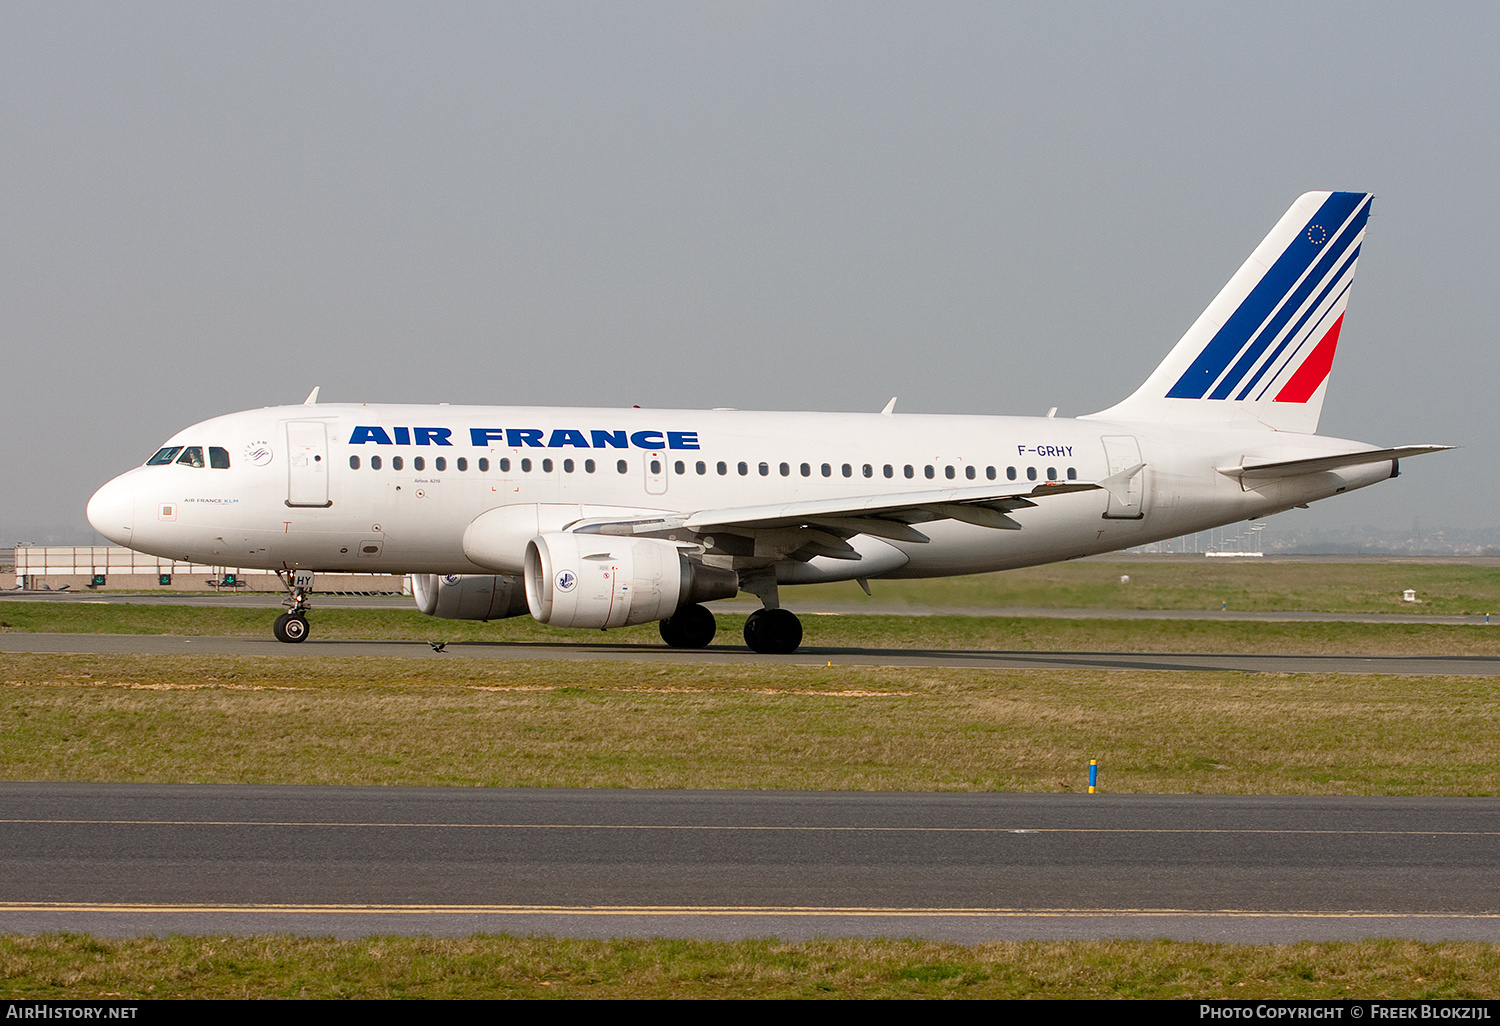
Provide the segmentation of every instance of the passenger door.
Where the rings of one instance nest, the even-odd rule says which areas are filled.
[[[290,507],[308,507],[325,508],[332,505],[328,495],[328,452],[326,426],[322,421],[290,421],[286,423],[288,462],[288,490],[286,505]]]

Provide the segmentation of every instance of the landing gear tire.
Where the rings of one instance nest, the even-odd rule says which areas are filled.
[[[716,622],[712,613],[702,605],[690,604],[677,610],[671,617],[659,622],[660,635],[670,648],[699,649],[706,647],[714,638],[716,631]]]
[[[745,623],[744,634],[746,644],[754,651],[765,654],[789,654],[795,652],[800,645],[803,635],[802,627],[798,618],[788,610],[778,608],[758,610],[750,614]]]
[[[278,641],[285,643],[300,643],[308,637],[309,627],[305,615],[299,612],[281,614],[273,623],[273,634]]]

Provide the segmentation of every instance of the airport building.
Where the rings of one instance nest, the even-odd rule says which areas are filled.
[[[11,555],[0,549],[0,589],[35,591],[235,591],[280,592],[285,589],[274,571],[199,564],[161,558],[120,546],[41,546],[17,545]],[[318,574],[317,589],[320,593],[410,594],[410,579],[398,574]]]

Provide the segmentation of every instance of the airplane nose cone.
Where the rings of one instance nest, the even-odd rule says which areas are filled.
[[[130,546],[134,526],[135,512],[134,489],[120,477],[99,488],[87,505],[87,516],[90,523],[99,533],[112,542],[125,546]]]

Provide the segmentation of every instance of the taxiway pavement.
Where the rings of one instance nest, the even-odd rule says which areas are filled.
[[[578,643],[560,644],[483,642],[450,642],[438,653],[424,641],[328,640],[312,639],[292,646],[267,638],[241,637],[33,633],[0,633],[0,653],[260,655],[308,658],[321,656],[438,659],[471,658],[510,660],[594,660],[712,664],[742,663],[748,660],[766,664],[821,666],[828,664],[985,669],[1033,669],[1178,670],[1295,673],[1362,673],[1410,676],[1431,675],[1500,676],[1500,656],[1399,656],[1160,653],[844,648],[805,645],[792,655],[756,655],[741,645],[717,644],[701,650],[674,650],[662,646]]]

